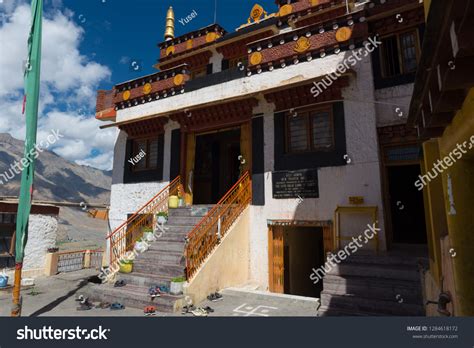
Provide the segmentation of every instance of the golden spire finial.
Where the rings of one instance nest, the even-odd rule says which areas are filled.
[[[167,12],[166,19],[166,25],[165,32],[164,36],[166,41],[174,39],[175,20],[173,8],[170,6]]]

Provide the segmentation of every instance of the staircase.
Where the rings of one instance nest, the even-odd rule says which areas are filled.
[[[133,272],[129,274],[117,274],[118,281],[123,280],[126,285],[122,287],[115,287],[111,284],[91,285],[89,289],[85,294],[93,301],[100,301],[112,303],[118,302],[127,307],[142,308],[152,305],[156,306],[158,311],[165,312],[175,312],[182,306],[182,296],[175,296],[168,294],[164,294],[152,300],[148,293],[149,286],[164,285],[169,287],[171,280],[176,277],[184,277],[190,282],[192,278],[211,254],[231,227],[251,201],[251,186],[250,175],[247,170],[234,185],[221,199],[216,205],[195,205],[191,207],[172,209],[168,209],[168,200],[171,195],[180,195],[181,187],[179,176],[175,179],[107,237],[110,244],[110,264],[116,266],[118,261],[123,260],[126,254],[135,246],[137,241],[143,236],[143,229],[150,226],[150,216],[154,220],[157,214],[164,211],[168,211],[168,219],[164,233],[155,233],[159,238],[151,244],[147,251],[138,255],[133,262]]]
[[[425,316],[423,303],[422,288],[419,271],[419,262],[425,265],[428,261],[424,258],[386,254],[382,255],[373,255],[353,254],[344,261],[332,268],[323,279],[323,290],[321,294],[321,306],[318,312],[318,316]]]
[[[185,260],[184,253],[186,236],[194,227],[208,212],[213,207],[208,205],[193,205],[195,206],[168,210],[168,221],[165,227],[165,231],[160,238],[151,244],[149,249],[138,256],[134,261],[132,273],[128,274],[117,273],[117,280],[124,280],[126,284],[124,287],[115,288],[112,284],[92,285],[87,295],[93,301],[119,302],[127,307],[143,309],[144,307],[152,305],[156,307],[159,312],[173,312],[179,309],[182,296],[176,296],[164,294],[152,301],[148,293],[149,287],[156,285],[165,285],[169,287],[171,279],[185,276]]]

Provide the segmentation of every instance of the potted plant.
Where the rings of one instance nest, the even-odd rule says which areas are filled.
[[[149,243],[142,238],[141,238],[135,242],[134,249],[139,254],[144,252],[148,249],[149,245]]]
[[[119,272],[122,273],[131,273],[133,270],[133,260],[122,260],[120,263],[120,267]]]
[[[176,277],[171,280],[170,287],[170,294],[175,295],[179,295],[183,293],[184,284],[186,280],[185,279],[184,277]]]
[[[162,225],[166,223],[168,219],[168,215],[167,212],[159,212],[157,215],[157,222]]]
[[[144,227],[142,231],[143,232],[142,241],[146,241],[149,242],[153,241],[154,237],[154,232],[152,227]]]

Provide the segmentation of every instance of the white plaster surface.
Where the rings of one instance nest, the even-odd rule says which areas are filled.
[[[123,109],[117,111],[117,122],[135,119],[162,113],[164,114],[178,110],[193,107],[231,98],[250,96],[278,87],[283,87],[298,83],[307,80],[311,80],[325,75],[336,70],[336,69],[350,53],[347,52],[339,55],[330,55],[321,59],[315,59],[310,62],[303,62],[297,65],[292,65],[285,68],[241,78],[217,85],[207,87],[194,91],[181,94],[139,105]]]
[[[58,228],[58,221],[57,216],[48,215],[31,214],[29,220],[29,233],[25,251],[25,256],[23,266],[24,270],[43,269],[45,265],[45,261],[48,247],[49,248],[55,247]]]
[[[343,90],[347,150],[351,163],[345,166],[320,168],[318,173],[320,195],[319,199],[305,199],[299,206],[296,199],[272,199],[272,178],[271,173],[274,169],[274,123],[273,116],[274,106],[261,98],[261,92],[277,87],[287,86],[319,77],[333,71],[350,53],[329,56],[282,69],[236,80],[161,100],[118,111],[117,121],[123,121],[209,103],[215,101],[238,96],[256,95],[261,103],[254,109],[254,114],[263,113],[264,123],[264,131],[265,207],[252,206],[250,210],[250,277],[263,289],[268,289],[268,219],[329,220],[334,220],[334,211],[338,205],[348,205],[348,196],[364,196],[365,204],[379,206],[379,226],[384,226],[376,125],[376,108],[370,56],[365,58],[353,68],[356,72],[356,77],[350,77],[350,85]],[[124,140],[120,135],[116,145],[116,158],[114,162],[114,183],[112,187],[110,219],[113,228],[125,221],[127,213],[133,213],[169,182],[122,185],[119,177],[123,177],[123,154],[125,150]],[[165,138],[165,153],[169,153],[169,131],[174,125],[168,125]],[[381,231],[381,246],[384,247],[384,231]],[[378,98],[386,97],[381,91]],[[165,163],[170,159],[165,157]]]
[[[271,173],[274,169],[274,125],[272,104],[260,104],[254,111],[262,112],[264,117],[265,189],[265,206],[252,206],[250,212],[251,227],[250,232],[250,265],[251,279],[257,283],[264,290],[268,289],[268,219],[287,219],[323,221],[334,219],[334,213],[337,206],[348,205],[348,196],[363,196],[365,200],[365,205],[374,205],[379,207],[379,226],[383,226],[383,212],[376,125],[375,104],[369,101],[374,101],[374,92],[370,59],[369,56],[353,68],[357,73],[357,78],[351,77],[350,86],[343,90],[343,97],[348,99],[344,103],[347,151],[352,162],[345,166],[320,168],[318,172],[319,186],[319,199],[304,199],[302,203],[298,204],[297,199],[272,199],[272,177]],[[384,231],[380,231],[381,244],[384,248]]]
[[[378,127],[402,124],[406,124],[408,115],[410,103],[413,91],[414,84],[407,84],[381,89],[375,90],[375,100],[380,103],[376,103],[377,123]],[[398,107],[401,110],[397,110]]]

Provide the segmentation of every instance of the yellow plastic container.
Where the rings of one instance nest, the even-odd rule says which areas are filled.
[[[120,264],[120,268],[119,272],[121,273],[125,273],[127,274],[132,272],[133,270],[133,264],[131,263],[127,263],[125,264]]]
[[[170,209],[174,209],[178,208],[179,200],[178,196],[170,196],[169,199],[169,207]]]

